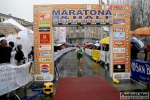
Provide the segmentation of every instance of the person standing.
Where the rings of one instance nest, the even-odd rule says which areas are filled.
[[[14,42],[9,42],[10,51],[11,51],[10,63],[16,66],[15,59],[16,50],[15,50],[14,46]]]
[[[84,51],[83,48],[82,49],[80,45],[79,44],[76,50],[77,57],[78,63],[79,68],[80,66],[80,71],[82,71],[82,60]]]
[[[10,58],[11,54],[10,49],[7,44],[7,41],[5,39],[1,40],[0,44],[1,42],[0,49],[0,63],[10,63]]]
[[[34,46],[32,46],[32,49],[28,55],[28,58],[31,58],[32,55],[32,61],[34,61]]]
[[[22,45],[18,45],[17,48],[18,49],[16,55],[15,54],[15,59],[17,62],[17,66],[24,64],[23,63],[24,58],[24,54],[21,49],[22,49]]]

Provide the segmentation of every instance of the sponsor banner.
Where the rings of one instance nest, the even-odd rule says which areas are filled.
[[[125,59],[115,59],[114,61],[115,65],[117,63],[125,63]]]
[[[46,20],[50,18],[50,14],[43,14],[39,16],[39,20]]]
[[[39,24],[39,26],[50,26],[50,22],[48,21],[40,21]]]
[[[43,9],[39,9],[38,12],[45,13],[50,13],[50,10],[45,8],[41,8]]]
[[[124,28],[114,28],[113,31],[116,32],[124,32]]]
[[[131,60],[131,76],[136,79],[146,82],[150,82],[150,62],[145,62],[138,60]]]
[[[125,24],[125,20],[123,19],[114,19],[114,24]]]
[[[39,52],[39,56],[51,56],[51,52]]]
[[[115,59],[118,59],[125,58],[125,54],[113,54]]]
[[[59,34],[60,32],[59,37],[59,43],[63,43],[64,42],[65,44],[66,40],[66,27],[60,27],[59,30]]]
[[[91,9],[91,5],[87,5],[87,9]]]
[[[40,64],[41,71],[40,69],[42,75],[43,74],[49,74],[50,70],[49,66],[50,68],[49,64]]]
[[[51,50],[51,45],[41,45],[40,47],[39,45],[39,50]]]
[[[123,32],[114,32],[114,40],[124,40],[125,38],[125,33]]]
[[[20,67],[16,66],[15,66],[11,64],[1,64],[0,67],[0,96],[13,91],[31,82],[32,80],[33,82],[33,77],[31,73],[32,73],[31,69],[29,69],[33,67],[30,67],[30,62],[27,63],[19,66]]]
[[[39,32],[50,32],[50,27],[41,27],[43,28],[39,28]]]
[[[108,6],[109,5],[102,5],[102,9],[105,10],[112,10],[112,5]]]
[[[125,53],[125,48],[113,48],[113,53]]]
[[[119,64],[115,65],[114,64],[113,72],[125,72],[125,66],[126,65],[122,64],[117,65]]]
[[[58,23],[59,21],[59,16],[53,16],[52,19],[53,23]]]
[[[130,79],[130,73],[114,73],[113,76],[113,80],[114,78],[119,79]]]
[[[53,79],[52,75],[35,75],[35,81],[52,81]]]
[[[125,45],[124,41],[114,41],[114,45],[118,47],[122,47],[123,46],[124,48]]]
[[[116,19],[120,18],[124,18],[124,14],[119,14],[115,13],[117,14],[113,14],[113,17]]]
[[[92,50],[92,59],[97,60],[95,61],[100,61],[100,50]]]
[[[48,34],[40,34],[40,44],[43,44],[50,43],[50,35]]]
[[[51,58],[39,58],[39,62],[51,62],[52,61]]]
[[[123,6],[119,5],[114,5],[113,10],[118,11],[124,11],[124,10]]]

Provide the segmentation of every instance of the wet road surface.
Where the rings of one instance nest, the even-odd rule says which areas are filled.
[[[91,76],[101,76],[103,77],[108,81],[115,87],[120,91],[123,92],[141,92],[145,91],[145,87],[142,86],[130,80],[121,80],[119,84],[117,84],[113,83],[111,78],[109,76],[109,72],[102,66],[100,66],[100,64],[93,61],[92,60],[90,57],[85,54],[84,55],[82,65],[82,73],[79,72],[79,68],[77,64],[77,61],[75,53],[72,51],[73,52],[69,52],[63,56],[56,66],[59,72],[59,77],[74,77]],[[36,93],[31,91],[31,87],[35,85],[37,83],[33,83],[27,90],[27,95],[30,96],[34,94]],[[42,97],[46,99],[44,100],[53,100],[53,98],[55,94],[55,91],[54,94],[52,96],[48,95],[44,95],[43,93]],[[54,85],[54,90],[56,90],[57,86],[57,82],[55,82]],[[42,100],[38,97],[37,97],[32,100]],[[58,81],[58,76],[57,79]]]

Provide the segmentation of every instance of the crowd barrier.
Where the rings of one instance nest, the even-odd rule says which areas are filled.
[[[4,94],[8,93],[17,89],[20,87],[25,85],[33,81],[34,81],[34,77],[31,72],[32,72],[32,69],[31,62],[28,62],[28,63],[18,66],[20,67],[16,66],[15,66],[11,64],[0,64],[0,96]],[[72,47],[68,47],[70,48],[67,48],[60,50],[59,51],[54,53],[54,61],[55,61],[64,54],[72,50]]]
[[[137,60],[131,60],[131,76],[136,79],[139,80],[143,81],[144,82],[150,82],[150,62],[148,62]]]
[[[54,61],[55,61],[64,54],[67,53],[67,52],[72,50],[72,47],[68,47],[70,48],[64,48],[66,49],[59,50],[56,52],[54,52]]]
[[[100,61],[106,64],[109,64],[109,52],[100,50],[96,50],[88,49],[86,47],[85,52],[88,56],[92,57],[92,59],[96,61]]]

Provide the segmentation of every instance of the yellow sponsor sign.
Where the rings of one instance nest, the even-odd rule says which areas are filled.
[[[92,50],[92,59],[97,60],[95,61],[100,61],[100,50]]]

